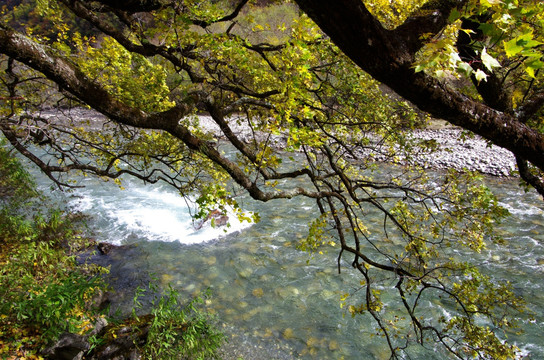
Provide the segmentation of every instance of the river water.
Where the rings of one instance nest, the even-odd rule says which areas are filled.
[[[238,354],[251,359],[387,359],[389,354],[381,338],[374,336],[375,325],[369,316],[351,317],[340,305],[341,294],[356,291],[360,278],[346,263],[341,274],[337,272],[335,251],[312,257],[296,248],[297,241],[307,235],[307,222],[316,210],[312,201],[298,198],[263,204],[240,198],[243,209],[259,212],[262,219],[258,224],[234,223],[227,230],[205,227],[196,231],[188,212],[187,202],[166,186],[148,185],[128,179],[123,182],[124,190],[110,182],[103,182],[90,178],[82,178],[78,181],[86,187],[60,196],[68,206],[92,216],[89,225],[97,240],[130,246],[122,251],[116,251],[101,260],[111,266],[111,281],[120,289],[115,306],[125,310],[130,307],[135,286],[144,285],[153,276],[162,287],[172,286],[188,298],[209,288],[213,296],[206,304],[209,311],[216,314],[221,327],[228,337],[226,355],[235,359]],[[509,334],[509,340],[519,346],[530,359],[544,359],[544,207],[544,203],[535,192],[524,193],[514,180],[489,178],[490,187],[500,196],[501,202],[512,214],[499,229],[505,240],[505,245],[492,245],[475,260],[497,281],[511,280],[518,295],[524,297],[535,316],[520,319],[524,334]],[[445,359],[445,355],[432,349],[415,349],[414,358]],[[39,182],[44,189],[50,186],[44,177]]]

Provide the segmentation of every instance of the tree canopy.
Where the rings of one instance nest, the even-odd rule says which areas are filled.
[[[438,1],[429,3],[406,1],[386,6],[381,0],[294,1],[270,1],[267,6],[254,1],[120,1],[42,0],[3,7],[0,20],[0,129],[12,146],[34,163],[60,187],[71,188],[69,173],[80,172],[116,180],[126,173],[148,182],[164,181],[177,188],[182,196],[194,196],[199,206],[197,217],[205,217],[211,210],[234,207],[241,218],[247,218],[235,201],[241,191],[260,201],[306,196],[315,200],[320,211],[310,225],[308,238],[299,246],[311,251],[330,246],[338,248],[338,269],[343,258],[362,274],[361,289],[347,309],[353,315],[370,313],[394,357],[401,356],[415,344],[436,343],[459,358],[514,358],[518,349],[503,340],[503,331],[516,325],[511,320],[512,310],[523,310],[523,302],[515,296],[509,284],[496,284],[471,263],[451,259],[451,248],[480,252],[493,239],[493,227],[506,214],[477,174],[446,173],[437,184],[413,159],[415,152],[433,152],[433,143],[414,140],[409,132],[425,120],[406,102],[379,92],[379,81],[433,116],[443,118],[514,152],[521,177],[544,195],[542,176],[544,165],[542,63],[542,3],[535,1]],[[447,298],[454,317],[423,318],[425,300],[439,296]],[[376,158],[396,163],[401,159],[412,165],[379,174]],[[394,295],[405,316],[397,317],[384,310],[383,298]],[[84,120],[69,109],[88,106],[106,117]],[[383,219],[383,234],[371,234],[364,223],[377,214]],[[201,125],[199,114],[209,114],[219,132]],[[45,21],[23,21],[37,17]]]
[[[544,146],[542,109],[544,102],[542,83],[543,7],[542,2],[509,0],[501,1],[431,1],[425,4],[394,29],[389,29],[358,0],[336,2],[299,0],[298,3],[351,59],[376,79],[388,85],[398,93],[432,115],[479,134],[493,143],[508,149],[515,154],[520,175],[543,195]],[[452,86],[451,77],[469,78],[473,83],[469,90]]]

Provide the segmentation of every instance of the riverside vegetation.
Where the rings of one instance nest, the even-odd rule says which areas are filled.
[[[156,296],[149,314],[142,315],[139,298],[147,290],[141,289],[135,294],[133,315],[127,319],[110,317],[97,300],[108,288],[100,275],[108,270],[91,264],[78,264],[75,257],[81,250],[92,246],[92,242],[83,235],[83,221],[76,215],[57,210],[46,210],[52,201],[37,191],[31,179],[20,163],[2,142],[0,151],[0,359],[72,359],[80,353],[85,359],[106,358],[139,354],[147,359],[215,359],[217,350],[222,341],[222,335],[212,326],[212,319],[205,314],[200,307],[205,295],[186,303],[181,300],[178,293],[172,290]],[[161,294],[152,284],[148,290],[155,294]]]
[[[259,214],[245,213],[238,202],[242,192],[261,202],[288,201],[297,196],[314,202],[318,210],[311,213],[307,235],[297,247],[318,254],[326,249],[336,249],[338,272],[346,263],[359,273],[358,290],[340,299],[354,318],[370,317],[392,358],[410,357],[415,348],[432,346],[456,358],[509,359],[521,356],[517,346],[507,341],[525,307],[507,279],[496,279],[474,263],[450,256],[456,252],[484,252],[488,246],[504,244],[493,230],[507,214],[479,174],[452,169],[432,179],[423,165],[413,160],[416,155],[435,156],[437,141],[410,136],[426,119],[406,101],[381,92],[379,81],[435,118],[442,118],[512,152],[522,184],[544,194],[543,64],[542,59],[544,2],[529,0],[366,1],[356,0],[234,1],[98,0],[28,0],[10,3],[0,12],[0,129],[14,150],[31,161],[61,189],[75,187],[73,173],[108,178],[122,186],[121,176],[131,176],[147,183],[164,182],[183,197],[196,199],[195,219],[217,210],[224,215],[230,207],[240,221],[259,221]],[[83,126],[78,119],[44,115],[44,106],[52,106],[59,114],[75,107],[90,107],[105,116],[92,126]],[[427,318],[425,304],[441,298],[446,299],[449,315]],[[230,150],[199,122],[199,114],[207,113],[220,130]],[[369,232],[370,214],[378,212],[384,223],[380,231]],[[395,171],[378,176],[377,158],[395,164]],[[392,298],[402,313],[389,312],[384,300]],[[287,139],[280,149],[272,140],[279,133]],[[238,128],[250,129],[249,137],[240,135]]]

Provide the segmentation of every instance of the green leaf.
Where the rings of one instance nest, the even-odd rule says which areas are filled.
[[[525,70],[530,77],[535,78],[536,78],[536,70],[542,69],[544,67],[544,63],[538,59],[535,60],[527,63],[526,62],[526,66]]]
[[[423,71],[425,68],[425,66],[421,64],[419,64],[415,67],[414,71],[417,72],[415,73]]]
[[[492,7],[493,5],[497,5],[501,4],[501,0],[481,0],[481,2],[480,2],[483,7]]]
[[[449,16],[448,21],[450,23],[452,23],[457,20],[461,18],[461,13],[457,10],[459,9],[454,8],[451,12]]]
[[[503,43],[506,54],[509,57],[511,57],[521,53],[521,52],[543,44],[543,43],[533,39],[533,34],[530,32],[521,35],[509,41]]]
[[[492,24],[486,23],[482,23],[478,28],[486,35],[492,35],[495,30],[495,26]]]
[[[473,70],[471,66],[466,62],[462,62],[458,64],[458,71],[465,73],[468,77],[469,76],[473,73]]]
[[[516,38],[513,39],[507,42],[503,42],[505,52],[508,57],[512,57],[518,54],[523,50],[523,46],[522,46],[518,43]]]

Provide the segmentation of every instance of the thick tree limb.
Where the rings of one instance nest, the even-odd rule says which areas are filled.
[[[346,55],[352,59],[358,66],[379,81],[387,85],[400,95],[435,117],[444,119],[455,125],[460,126],[477,134],[527,160],[540,169],[544,171],[544,135],[519,121],[512,115],[497,111],[483,104],[473,100],[450,88],[439,81],[428,76],[423,72],[415,73],[412,67],[413,57],[420,43],[408,35],[411,23],[418,24],[416,20],[410,19],[402,26],[394,30],[386,30],[368,11],[360,0],[342,0],[333,2],[326,0],[295,0],[299,5],[321,28]],[[435,28],[430,25],[425,31],[438,32],[445,25],[446,10],[464,1],[446,1],[447,6],[438,10]],[[417,29],[413,28],[414,34],[421,34]]]
[[[0,46],[1,52],[41,72],[48,78],[56,83],[63,89],[84,100],[89,105],[112,119],[131,126],[149,129],[173,129],[178,125],[179,119],[188,114],[191,109],[190,104],[183,103],[164,112],[153,114],[147,114],[140,110],[128,106],[119,101],[100,86],[88,78],[74,65],[53,53],[50,49],[37,43],[17,32],[7,29],[0,29]]]
[[[459,7],[468,2],[467,0],[431,0],[422,6],[416,13],[411,15],[405,22],[393,31],[395,37],[406,44],[409,52],[414,54],[421,49],[425,42],[422,35],[436,35],[447,25],[449,16],[452,10]]]

